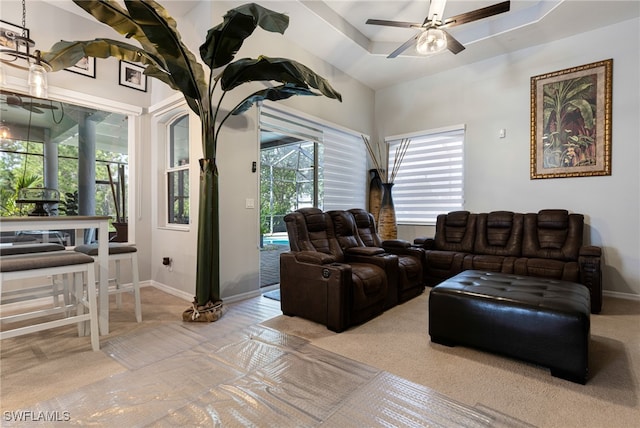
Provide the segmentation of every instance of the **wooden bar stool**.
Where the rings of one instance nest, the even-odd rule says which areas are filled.
[[[127,292],[133,292],[134,296],[136,322],[141,322],[142,320],[139,281],[137,250],[136,246],[110,242],[108,246],[109,252],[109,261],[115,261],[115,277],[109,279],[109,283],[114,285],[109,287],[109,295],[116,294],[116,301],[118,309],[122,307],[122,301],[121,294]],[[120,262],[123,260],[129,260],[131,264],[132,284],[122,284],[121,269]],[[97,258],[98,253],[98,244],[87,244],[75,247],[74,251]]]
[[[64,314],[64,318],[50,321],[41,320],[30,325],[0,331],[0,340],[66,325],[77,323],[80,336],[85,334],[85,323],[89,322],[92,350],[99,351],[98,312],[95,282],[94,259],[86,255],[68,251],[54,251],[46,253],[36,253],[7,256],[0,256],[0,295],[4,296],[3,287],[6,281],[26,279],[58,275],[72,275],[74,280],[74,286],[70,288],[71,303],[61,306],[45,309],[28,309],[13,315],[4,315],[0,318],[0,322],[3,326],[20,321],[33,320],[55,314]],[[37,293],[31,294],[28,288],[22,288],[23,294],[21,301],[33,300],[43,297]],[[76,308],[76,315],[71,315],[71,310]],[[88,285],[85,293],[84,284]]]

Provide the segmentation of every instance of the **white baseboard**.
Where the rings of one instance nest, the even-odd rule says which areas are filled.
[[[627,293],[623,293],[619,292],[603,290],[603,296],[623,299],[636,301],[640,301],[640,295],[636,294]]]
[[[151,280],[153,281],[149,281],[152,286],[160,290],[177,297],[182,299],[190,303],[193,302],[194,295],[174,288],[159,282]],[[223,298],[224,303],[231,303],[255,297],[260,296],[264,290],[261,289],[239,294],[232,296]]]
[[[182,299],[189,303],[192,303],[194,299],[194,295],[190,293],[182,291],[153,280],[149,280],[150,285],[166,293]]]

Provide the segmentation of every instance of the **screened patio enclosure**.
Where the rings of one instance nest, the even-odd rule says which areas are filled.
[[[260,206],[261,210],[261,234],[265,236],[286,239],[286,227],[283,219],[286,214],[300,208],[307,207],[317,207],[322,208],[322,146],[315,141],[307,141],[270,132],[262,132],[261,153],[261,184],[260,188],[261,196]]]

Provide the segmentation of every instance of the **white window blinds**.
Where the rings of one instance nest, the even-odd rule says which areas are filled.
[[[427,131],[409,135],[391,137],[386,140],[389,145],[389,166],[395,165],[396,150],[403,138],[408,138],[412,141],[409,146],[396,176],[393,189],[393,198],[398,224],[435,224],[437,214],[463,209],[464,199],[463,167],[464,163],[464,126],[459,126],[448,130],[431,132]]]
[[[339,209],[366,208],[365,198],[367,174],[366,168],[367,157],[364,144],[360,136],[333,128],[325,127],[323,140],[324,146],[324,163],[323,167],[324,187],[323,209],[326,211]]]

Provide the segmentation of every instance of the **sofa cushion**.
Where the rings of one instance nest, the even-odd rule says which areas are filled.
[[[341,248],[344,250],[355,247],[362,247],[364,245],[357,235],[356,224],[353,215],[347,211],[337,210],[327,212],[327,214],[331,217],[333,224],[335,235]]]
[[[580,248],[583,242],[584,217],[580,214],[570,214],[565,210],[542,210],[536,214],[526,214],[524,220],[524,228],[522,256],[532,258],[551,259],[565,261],[577,261]]]
[[[463,270],[480,270],[489,272],[514,273],[514,264],[517,258],[515,257],[488,255],[467,255],[464,259],[463,266]]]
[[[365,246],[372,247],[382,247],[382,242],[377,233],[376,230],[373,217],[370,213],[363,209],[352,209],[348,211],[354,216],[358,235]]]
[[[514,273],[518,275],[532,276],[537,277],[555,279],[574,282],[580,282],[579,267],[578,262],[568,262],[549,259],[527,258],[518,258],[514,264]]]
[[[475,238],[476,219],[476,215],[472,214],[467,211],[456,211],[446,214],[442,214],[437,217],[436,232],[434,243],[434,249],[438,250],[462,252],[468,253],[472,252]]]
[[[521,251],[523,232],[523,215],[507,211],[497,211],[495,212],[478,214],[477,218],[476,233],[474,248],[474,253],[478,254],[517,257],[521,256]]]

